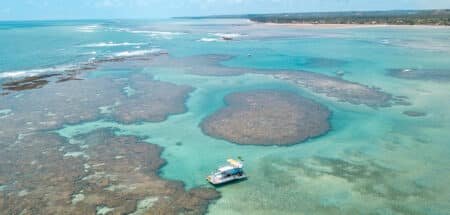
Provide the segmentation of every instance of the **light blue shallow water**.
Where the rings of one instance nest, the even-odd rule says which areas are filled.
[[[450,120],[450,85],[446,82],[401,80],[386,75],[388,69],[399,68],[440,69],[450,71],[450,28],[407,27],[329,29],[312,29],[281,27],[274,28],[249,26],[235,27],[228,21],[165,20],[161,21],[102,21],[39,23],[0,23],[0,72],[5,78],[21,75],[20,71],[35,73],[37,69],[77,64],[92,59],[157,48],[168,50],[171,56],[182,57],[203,54],[225,54],[237,56],[221,65],[232,67],[303,70],[331,75],[340,70],[347,72],[344,79],[382,88],[386,92],[409,97],[413,105],[376,109],[339,102],[264,75],[249,74],[227,77],[211,77],[186,74],[182,69],[149,67],[139,71],[93,71],[86,76],[92,79],[104,75],[126,76],[134,72],[146,73],[159,80],[196,87],[186,103],[187,113],[172,116],[164,122],[125,125],[103,119],[66,127],[56,132],[67,137],[105,127],[119,128],[117,133],[147,136],[149,142],[164,147],[163,157],[168,162],[161,172],[162,177],[184,181],[186,187],[207,186],[203,177],[229,157],[242,156],[245,160],[249,181],[218,188],[223,197],[209,207],[209,214],[450,214],[450,189],[447,184],[450,177],[449,158]],[[255,89],[269,89],[293,91],[313,99],[328,107],[333,113],[331,120],[332,130],[322,137],[289,147],[269,147],[236,145],[204,135],[198,126],[202,119],[224,106],[223,99],[228,93]],[[232,42],[201,42],[202,38],[219,39],[211,33],[239,33],[245,35]],[[409,109],[427,112],[427,117],[417,118],[406,117],[402,112]],[[326,59],[328,63],[315,63],[310,59]]]

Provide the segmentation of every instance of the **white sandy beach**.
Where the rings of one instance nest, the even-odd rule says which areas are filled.
[[[450,26],[425,25],[400,25],[378,24],[321,24],[299,23],[265,23],[253,22],[254,24],[263,26],[272,27],[280,26],[287,27],[302,29],[345,29],[368,28],[429,28],[433,29],[440,28],[450,28]]]

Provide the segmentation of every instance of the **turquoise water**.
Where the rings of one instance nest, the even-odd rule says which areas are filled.
[[[345,71],[344,79],[380,88],[389,93],[408,97],[412,105],[377,109],[340,102],[265,75],[252,74],[224,77],[192,75],[181,68],[174,68],[169,65],[139,69],[94,71],[84,75],[87,79],[110,75],[124,77],[137,72],[147,74],[158,80],[196,87],[186,102],[188,112],[171,116],[164,122],[124,125],[107,118],[67,126],[54,132],[69,138],[103,127],[118,128],[117,133],[146,137],[148,142],[164,147],[162,156],[167,162],[160,174],[165,178],[184,181],[186,187],[208,186],[203,177],[228,158],[240,156],[244,159],[249,180],[218,188],[223,197],[209,207],[210,214],[450,214],[450,189],[447,184],[450,177],[449,157],[450,121],[450,85],[446,82],[396,79],[387,75],[387,70],[393,68],[440,69],[450,71],[450,28],[406,27],[355,28],[343,29],[308,29],[285,27],[256,27],[244,21],[214,20],[207,21],[165,20],[161,21],[101,21],[41,23],[24,23],[20,26],[0,22],[0,76],[6,79],[28,73],[39,73],[40,69],[57,68],[81,63],[93,58],[100,58],[158,48],[167,50],[172,57],[183,57],[204,54],[228,54],[236,57],[221,64],[225,67],[241,67],[263,69],[303,70],[334,76],[337,71]],[[198,126],[203,119],[225,105],[222,99],[229,93],[257,89],[287,90],[309,97],[332,110],[331,130],[328,134],[297,145],[285,147],[269,146],[243,146],[206,136]],[[213,33],[238,33],[243,35],[231,42],[214,41],[204,42],[202,38],[221,39]],[[414,118],[402,114],[406,109],[427,112],[426,117]],[[326,63],[316,63],[312,59],[327,59]],[[244,26],[231,25],[243,22]]]

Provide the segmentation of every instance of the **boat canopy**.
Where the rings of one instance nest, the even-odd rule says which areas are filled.
[[[233,159],[228,159],[227,162],[232,166],[236,168],[243,168],[243,163],[235,160]]]
[[[236,167],[230,166],[226,165],[228,166],[223,166],[217,169],[217,171],[222,173],[225,172],[231,171],[237,168],[234,168]]]

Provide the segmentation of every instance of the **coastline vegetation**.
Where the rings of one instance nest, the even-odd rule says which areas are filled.
[[[450,26],[450,9],[446,9],[444,10],[406,10],[384,11],[362,11],[340,12],[322,12],[300,13],[259,14],[233,15],[198,17],[183,17],[186,18],[204,19],[207,18],[245,18],[255,22],[266,23],[297,24],[367,24],[372,25],[377,24],[400,25],[431,25]]]

